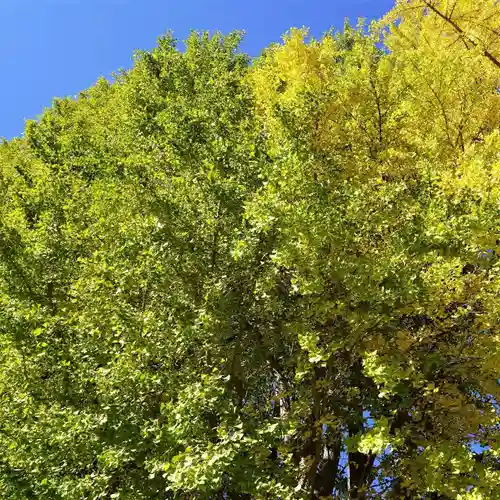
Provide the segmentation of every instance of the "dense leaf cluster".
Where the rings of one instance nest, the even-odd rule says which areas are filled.
[[[494,0],[401,0],[382,21],[311,40],[304,30],[293,30],[254,62],[237,50],[242,35],[192,34],[181,52],[171,34],[161,38],[153,51],[137,53],[132,70],[118,74],[112,83],[102,79],[75,99],[59,99],[36,121],[28,122],[24,137],[0,145],[0,497],[12,499],[324,499],[500,499],[500,406],[500,156],[500,6]]]

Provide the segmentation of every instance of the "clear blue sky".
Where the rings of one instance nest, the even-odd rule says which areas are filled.
[[[359,17],[376,18],[386,12],[393,4],[393,0],[256,0],[244,2],[233,0],[0,0],[0,137],[10,138],[22,134],[25,119],[34,118],[50,105],[53,97],[74,95],[92,85],[100,75],[108,76],[117,69],[130,67],[134,49],[148,49],[153,47],[157,36],[172,28],[177,38],[184,39],[191,29],[229,31],[243,28],[247,33],[242,49],[254,56],[272,41],[277,41],[286,30],[293,26],[308,26],[316,36],[332,27],[342,28],[345,16],[354,21]]]

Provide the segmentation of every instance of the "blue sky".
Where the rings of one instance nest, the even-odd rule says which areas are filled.
[[[254,56],[272,41],[277,41],[286,30],[293,26],[308,26],[316,36],[333,26],[341,29],[345,16],[355,21],[358,17],[377,18],[391,8],[393,0],[255,0],[245,2],[226,0],[0,0],[0,137],[10,138],[22,134],[25,119],[34,118],[50,105],[53,97],[73,95],[90,86],[102,75],[106,76],[120,68],[129,68],[134,49],[148,49],[153,47],[157,36],[172,28],[177,38],[184,39],[191,29],[229,31],[243,28],[247,33],[242,49]]]

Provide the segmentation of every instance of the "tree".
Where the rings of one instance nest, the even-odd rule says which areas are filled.
[[[382,21],[311,40],[305,30],[293,30],[252,64],[237,48],[242,34],[192,34],[181,53],[169,33],[152,52],[138,52],[133,69],[117,75],[113,83],[102,80],[75,100],[56,100],[37,122],[29,122],[24,137],[0,146],[0,299],[1,377],[0,490],[5,498],[272,498],[290,499],[353,498],[496,498],[499,481],[499,269],[500,144],[496,20],[500,9],[495,2],[415,2],[400,2]]]

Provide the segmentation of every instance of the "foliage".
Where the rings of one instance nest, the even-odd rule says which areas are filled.
[[[5,499],[193,498],[290,499],[351,498],[500,499],[499,395],[500,363],[500,190],[499,5],[492,0],[413,0],[399,2],[381,21],[311,39],[306,30],[293,30],[253,62],[237,50],[242,34],[192,34],[180,52],[171,33],[160,39],[154,51],[137,53],[133,69],[97,83],[74,100],[61,98],[36,121],[28,121],[24,137],[0,145],[0,451],[0,492]]]

